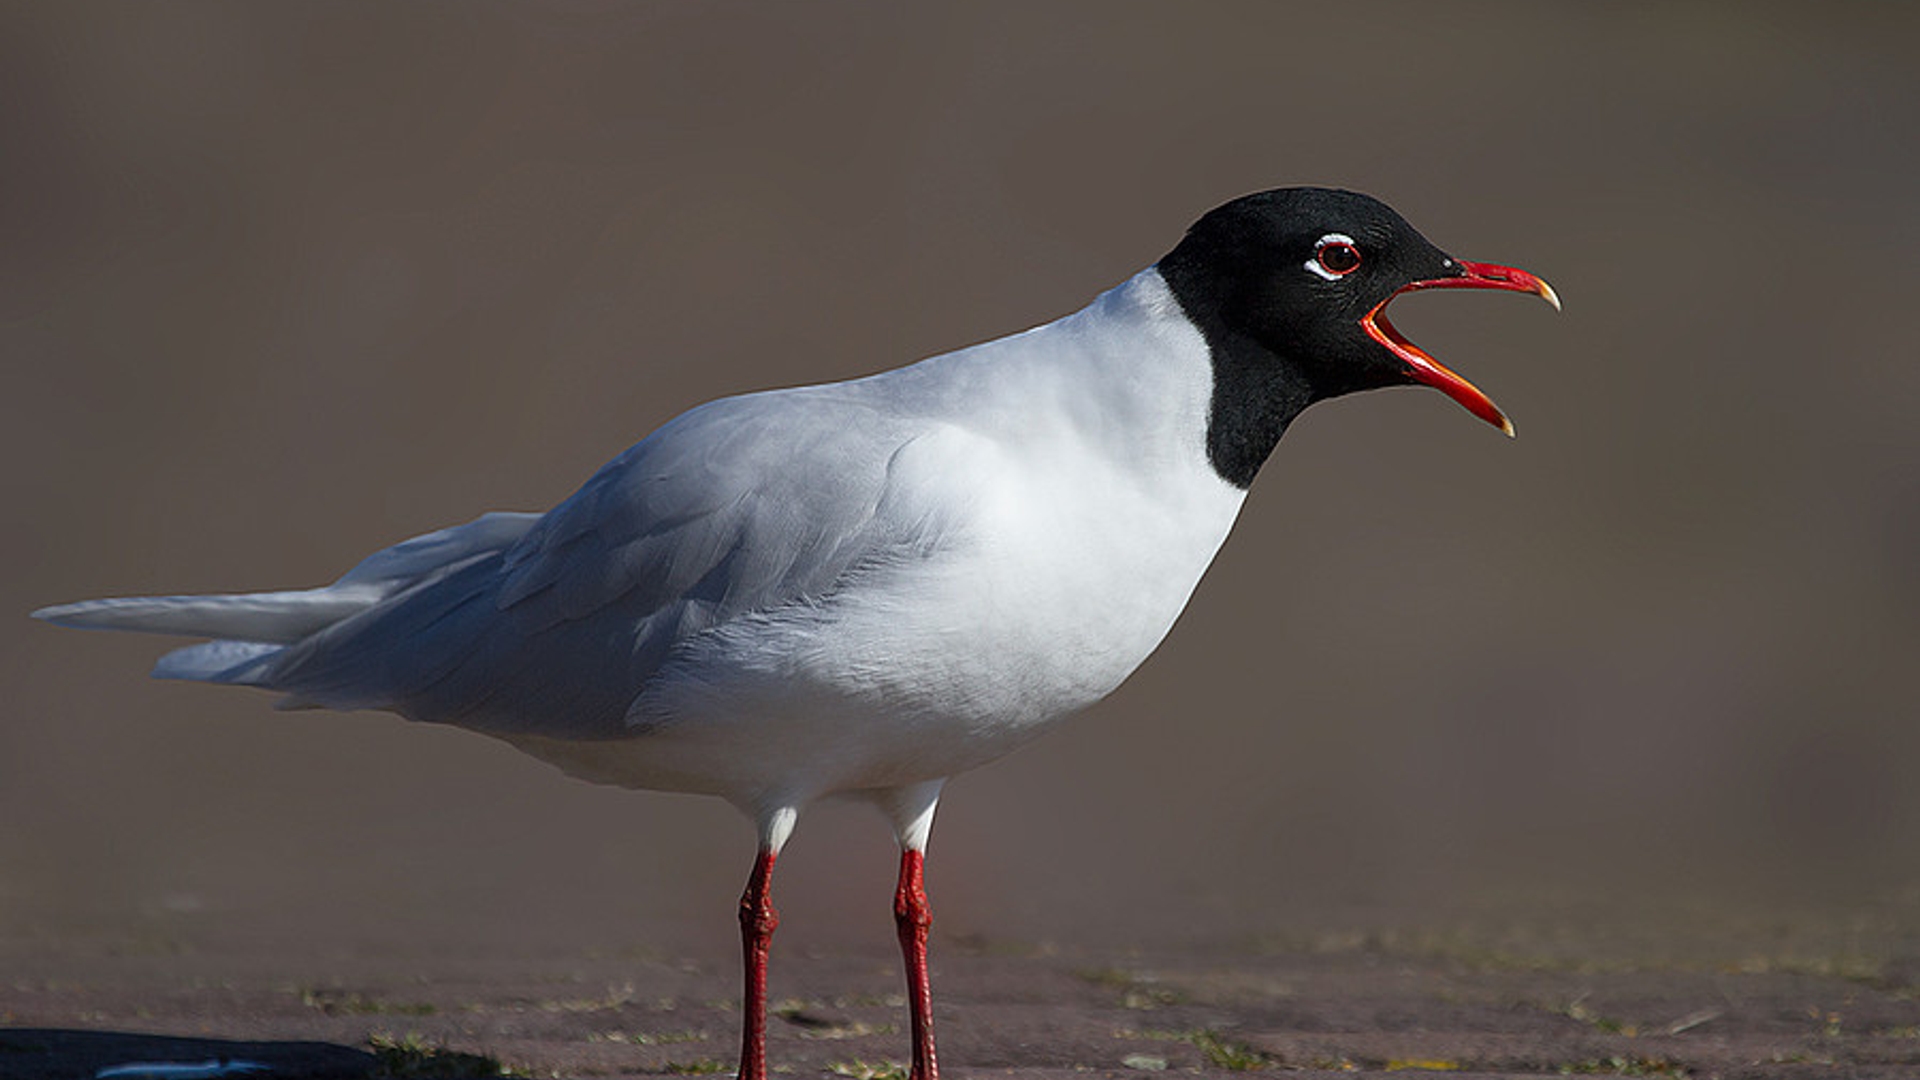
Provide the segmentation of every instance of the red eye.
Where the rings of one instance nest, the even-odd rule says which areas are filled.
[[[1345,275],[1358,268],[1361,262],[1361,256],[1358,250],[1350,241],[1328,239],[1317,245],[1315,256],[1318,265],[1328,275],[1336,277]]]

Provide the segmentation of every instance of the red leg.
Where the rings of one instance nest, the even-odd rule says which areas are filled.
[[[742,931],[745,982],[742,1010],[742,1046],[737,1080],[766,1080],[765,1029],[768,956],[773,933],[779,922],[770,898],[770,877],[776,857],[774,850],[763,848],[760,852],[740,903],[739,915]]]
[[[903,850],[899,880],[894,905],[897,929],[904,957],[911,1023],[912,1061],[910,1080],[937,1080],[937,1066],[933,1034],[930,979],[927,963],[927,944],[932,918],[923,883],[923,852],[908,847]]]

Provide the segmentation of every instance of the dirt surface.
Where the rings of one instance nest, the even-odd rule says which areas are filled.
[[[1647,936],[1625,928],[1571,931],[1565,925],[1317,931],[1288,939],[1181,948],[1096,950],[947,939],[937,942],[935,981],[941,1056],[949,1076],[1135,1075],[1160,1071],[1444,1072],[1462,1076],[1642,1075],[1707,1077],[1920,1076],[1920,954],[1910,929],[1860,922],[1715,924],[1712,917]],[[730,1073],[735,1056],[737,975],[730,956],[675,957],[643,949],[533,954],[288,947],[284,940],[199,943],[120,937],[84,941],[23,938],[3,943],[7,980],[0,987],[0,1078],[87,1078],[128,1063],[260,1062],[277,1077],[415,1075],[601,1076]],[[769,1052],[782,1075],[895,1076],[906,1051],[899,977],[890,952],[835,952],[776,948]]]

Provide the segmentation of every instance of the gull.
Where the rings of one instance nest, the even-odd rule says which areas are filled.
[[[294,591],[105,599],[42,608],[35,616],[61,625],[211,637],[163,656],[155,677],[262,687],[288,708],[373,709],[489,734],[590,782],[721,796],[756,823],[758,851],[739,907],[745,972],[740,1080],[764,1080],[768,952],[778,920],[771,898],[771,872],[804,807],[827,796],[867,800],[890,820],[902,852],[893,909],[906,972],[914,1080],[938,1080],[927,951],[931,915],[923,884],[924,849],[944,782],[1006,754],[1114,691],[1164,639],[1227,535],[1256,475],[1292,421],[1311,404],[1357,391],[1405,385],[1431,386],[1511,436],[1513,426],[1486,395],[1397,332],[1384,311],[1396,295],[1430,288],[1508,289],[1560,303],[1543,280],[1516,268],[1451,258],[1376,198],[1328,188],[1282,188],[1239,197],[1203,215],[1166,256],[1072,314],[1030,330],[856,380],[730,396],[683,412],[607,464],[548,513],[493,513],[377,551],[328,586]]]

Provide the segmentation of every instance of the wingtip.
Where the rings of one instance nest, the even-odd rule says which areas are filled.
[[[61,623],[64,618],[68,617],[77,605],[73,604],[61,604],[41,607],[28,613],[29,617],[39,621],[56,624]]]
[[[122,605],[125,601],[105,600],[87,600],[46,606],[29,612],[29,617],[39,621],[73,629],[98,629],[107,626],[99,618],[102,614],[112,612]]]

